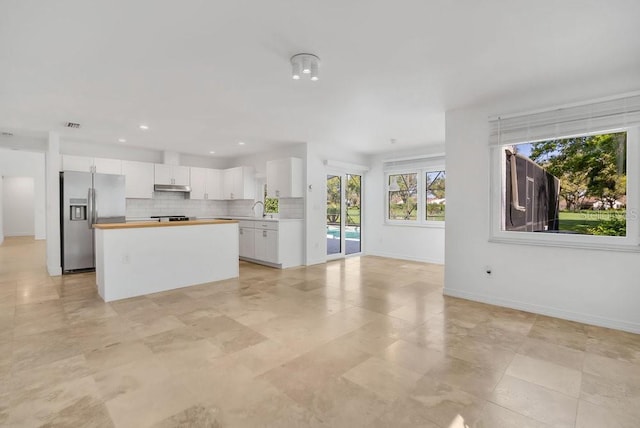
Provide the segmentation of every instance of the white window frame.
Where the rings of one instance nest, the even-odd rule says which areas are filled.
[[[620,124],[620,115],[614,115],[610,121],[612,127],[607,127],[607,117],[598,117],[598,128],[586,131],[557,135],[549,134],[542,138],[538,138],[517,142],[512,139],[504,144],[495,144],[495,131],[492,136],[494,140],[490,148],[490,232],[489,241],[494,242],[530,245],[635,252],[640,252],[640,220],[637,215],[640,211],[640,127],[635,123],[631,126],[615,126]],[[626,228],[627,232],[626,237],[585,235],[581,234],[557,234],[534,232],[503,230],[504,219],[505,189],[505,172],[504,147],[508,145],[514,145],[551,139],[610,133],[627,132],[627,154],[627,223]],[[571,107],[557,111],[570,111]],[[564,125],[560,122],[559,129]],[[621,114],[630,115],[626,112]],[[633,123],[638,121],[634,118]]]
[[[444,163],[440,163],[432,165],[416,168],[385,168],[384,197],[384,217],[386,225],[401,226],[423,227],[444,228],[446,220],[446,213],[445,216],[445,221],[431,220],[426,220],[426,176],[427,172],[431,172],[444,171],[446,175],[446,169]],[[389,218],[389,177],[392,175],[399,175],[402,174],[417,174],[417,208],[416,212],[417,220],[395,220]]]

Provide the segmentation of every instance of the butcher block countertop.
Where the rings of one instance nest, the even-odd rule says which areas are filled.
[[[238,220],[215,220],[198,220],[163,222],[148,222],[150,221],[142,222],[119,223],[101,224],[95,224],[94,227],[98,229],[108,230],[115,229],[143,228],[156,227],[166,227],[187,226],[202,225],[221,224],[238,223]]]

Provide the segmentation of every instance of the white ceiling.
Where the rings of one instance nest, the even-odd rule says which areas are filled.
[[[215,149],[217,156],[231,156],[293,142],[311,142],[364,153],[376,153],[444,141],[444,112],[448,109],[494,99],[520,90],[591,81],[600,77],[640,75],[640,0],[538,0],[534,1],[494,0],[266,0],[162,0],[58,1],[0,0],[0,129],[29,134],[59,129],[66,138],[115,144],[123,136],[129,145],[205,155]],[[321,57],[320,82],[291,80],[290,55],[308,51]],[[83,124],[80,130],[66,130],[61,125],[68,120]],[[139,123],[149,124],[150,131],[139,131]]]

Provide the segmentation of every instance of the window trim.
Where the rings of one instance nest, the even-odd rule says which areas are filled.
[[[434,164],[436,165],[413,168],[409,167],[401,168],[389,168],[384,170],[384,225],[417,227],[438,228],[444,228],[446,221],[446,210],[444,221],[426,219],[426,176],[427,172],[431,172],[444,171],[446,175],[446,169],[444,164]],[[389,218],[389,176],[394,175],[399,175],[401,174],[417,174],[418,179],[416,191],[417,195],[417,216],[416,220],[394,220]]]
[[[504,145],[493,145],[489,147],[490,153],[490,175],[489,212],[490,224],[488,241],[501,243],[602,250],[608,250],[628,252],[640,252],[640,220],[637,215],[640,211],[640,127],[636,126],[614,129],[605,129],[597,132],[581,133],[577,135],[557,136],[557,138],[566,138],[574,136],[593,135],[614,132],[627,132],[627,233],[625,237],[572,234],[549,234],[533,232],[501,230],[504,219],[505,190],[504,155]]]

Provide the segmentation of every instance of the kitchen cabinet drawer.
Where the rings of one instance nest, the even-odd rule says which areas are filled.
[[[279,223],[275,221],[261,221],[257,220],[259,221],[254,221],[255,226],[253,226],[257,229],[266,230],[274,230],[276,231],[280,228],[278,227]]]
[[[257,223],[253,220],[240,220],[239,223],[239,227],[250,228],[255,228],[255,223]]]

